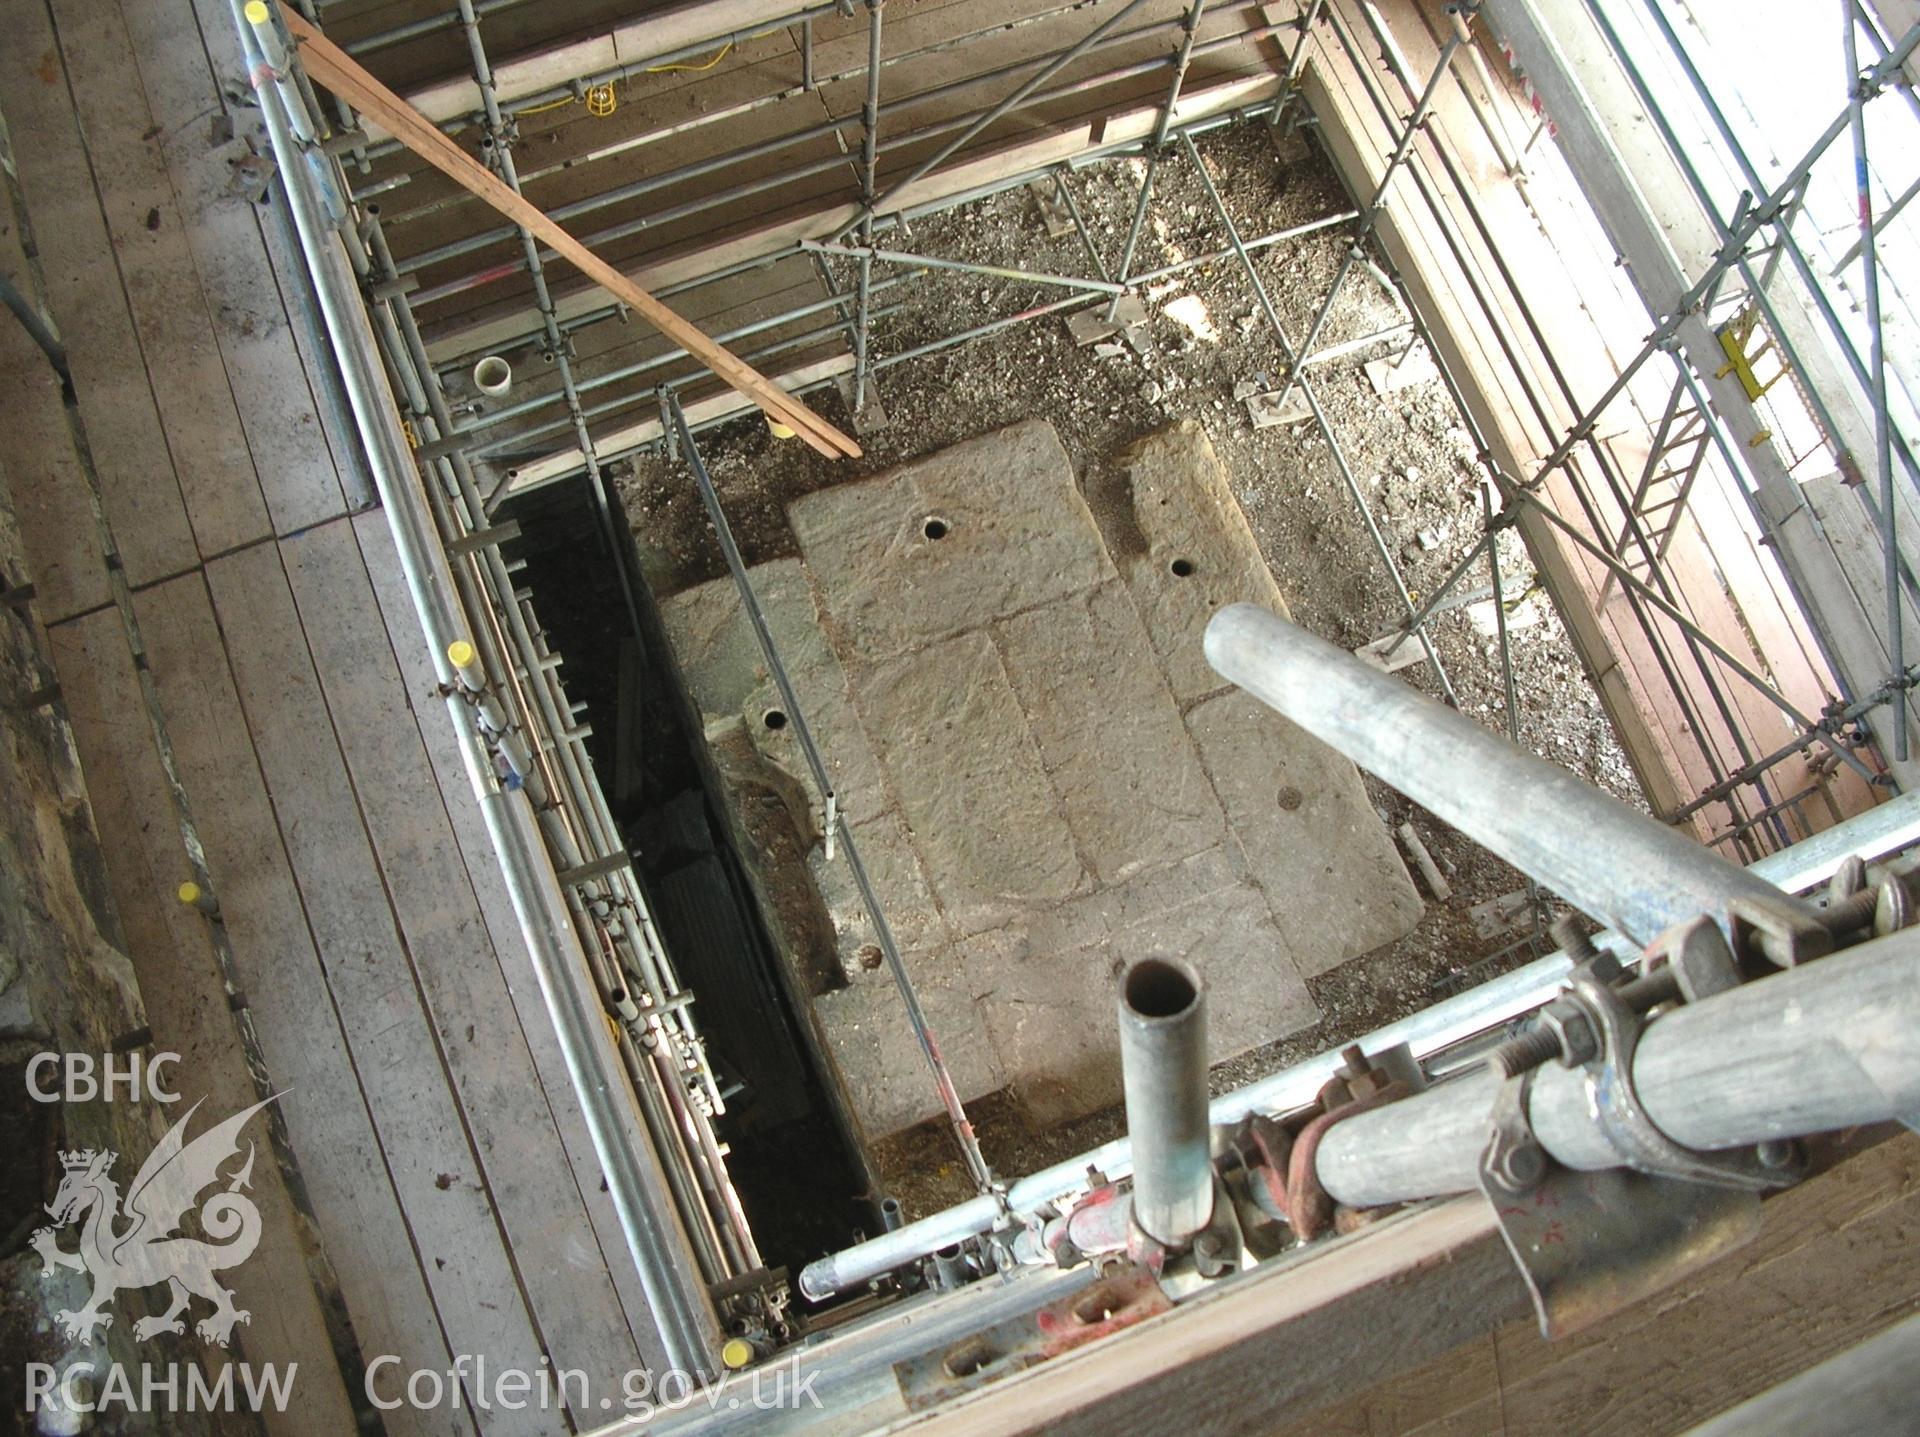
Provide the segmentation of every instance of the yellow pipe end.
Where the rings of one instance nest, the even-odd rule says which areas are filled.
[[[467,640],[456,640],[448,645],[446,652],[449,662],[457,669],[463,669],[473,664],[477,656],[474,645]]]
[[[731,1337],[724,1343],[720,1353],[724,1366],[731,1371],[737,1371],[744,1368],[750,1364],[755,1355],[752,1344],[740,1337]]]
[[[248,0],[244,8],[244,16],[250,24],[257,26],[267,23],[270,18],[271,12],[266,0]]]
[[[191,880],[181,882],[177,889],[177,896],[180,902],[187,905],[194,905],[198,903],[202,895],[202,891],[198,884]]]

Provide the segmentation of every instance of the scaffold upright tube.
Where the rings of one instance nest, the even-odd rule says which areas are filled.
[[[1766,881],[1476,724],[1472,720],[1261,607],[1238,603],[1216,613],[1205,633],[1205,654],[1214,669],[1363,768],[1594,918],[1643,946],[1674,923],[1705,913],[1725,927],[1735,898],[1794,922],[1810,916],[1811,910]]]
[[[1214,1201],[1209,1146],[1205,989],[1200,975],[1189,963],[1173,958],[1149,955],[1134,962],[1124,973],[1117,1002],[1126,1117],[1134,1164],[1133,1219],[1143,1232],[1166,1246],[1178,1248],[1208,1223]]]

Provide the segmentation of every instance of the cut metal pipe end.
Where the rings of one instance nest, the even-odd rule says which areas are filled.
[[[1123,974],[1117,1002],[1127,1120],[1134,1162],[1133,1218],[1142,1233],[1167,1247],[1180,1247],[1209,1223],[1212,1213],[1214,1190],[1209,1145],[1205,985],[1199,971],[1185,960],[1155,955],[1134,961]]]

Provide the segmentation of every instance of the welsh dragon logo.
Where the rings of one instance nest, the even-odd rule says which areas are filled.
[[[249,1140],[244,1161],[198,1209],[198,1222],[207,1239],[179,1236],[182,1223],[204,1189],[223,1178],[219,1168],[239,1152],[239,1132],[249,1119],[274,1098],[268,1098],[188,1141],[184,1133],[198,1102],[158,1142],[133,1179],[124,1201],[109,1174],[119,1154],[102,1149],[60,1153],[64,1177],[47,1212],[54,1222],[31,1237],[49,1276],[59,1267],[90,1274],[95,1285],[83,1308],[55,1313],[62,1331],[74,1341],[91,1341],[95,1328],[110,1328],[114,1314],[103,1309],[118,1291],[168,1284],[171,1302],[164,1314],[135,1322],[134,1337],[143,1341],[165,1332],[184,1334],[183,1315],[195,1295],[213,1303],[214,1311],[194,1325],[201,1340],[226,1347],[235,1324],[250,1321],[250,1314],[233,1306],[233,1293],[218,1282],[215,1272],[239,1265],[255,1251],[262,1228],[258,1208],[241,1190],[249,1187],[255,1151]],[[66,1252],[57,1245],[57,1231],[81,1222],[78,1251]]]

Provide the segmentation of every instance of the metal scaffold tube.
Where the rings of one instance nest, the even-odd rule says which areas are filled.
[[[1649,1022],[1633,1053],[1631,1080],[1648,1117],[1661,1134],[1686,1148],[1715,1151],[1920,1115],[1920,933],[1909,929],[1667,1012]],[[1464,1077],[1336,1124],[1318,1148],[1316,1170],[1329,1195],[1350,1206],[1370,1206],[1474,1190],[1500,1075],[1483,1065]],[[1537,1070],[1527,1110],[1534,1136],[1549,1157],[1572,1169],[1599,1170],[1624,1164],[1593,1115],[1586,1070],[1553,1064]]]
[[[1168,1247],[1179,1247],[1208,1223],[1214,1204],[1207,1107],[1206,996],[1201,975],[1184,960],[1152,956],[1133,962],[1122,978],[1118,1000],[1120,1048],[1128,1131],[1134,1156],[1133,1219],[1145,1234]]]
[[[1532,1011],[1560,991],[1572,972],[1572,959],[1555,952],[1360,1037],[1355,1043],[1368,1055],[1404,1044],[1416,1060],[1425,1060]],[[1005,1214],[996,1199],[979,1196],[808,1264],[798,1280],[803,1294],[816,1300],[849,1290],[948,1245],[990,1230]],[[1849,856],[1870,859],[1920,843],[1920,794],[1907,794],[1757,861],[1750,875],[1788,890],[1804,889],[1827,879]],[[1331,1051],[1292,1065],[1212,1100],[1208,1120],[1216,1126],[1236,1123],[1251,1114],[1283,1115],[1311,1104],[1323,1084],[1341,1069],[1342,1055]],[[1132,1144],[1123,1136],[1010,1183],[1004,1196],[1004,1207],[1023,1215],[1087,1187],[1090,1169],[1116,1179],[1132,1172]],[[1596,935],[1598,946],[1614,946],[1606,935]]]
[[[1794,923],[1808,915],[1805,905],[1656,821],[1599,792],[1559,767],[1524,752],[1479,725],[1263,608],[1239,603],[1217,612],[1205,632],[1206,657],[1217,671],[1464,834],[1639,945],[1645,944],[1672,924],[1705,912],[1724,925],[1736,897]]]
[[[523,779],[529,759],[514,737],[476,657],[474,633],[434,525],[350,264],[289,110],[302,102],[262,53],[282,53],[267,6],[230,1],[314,288],[435,671],[536,977],[668,1362],[694,1372],[712,1371],[719,1342],[718,1322],[680,1230],[658,1152],[622,1118],[617,1057],[574,921],[544,845]]]
[[[1885,342],[1878,255],[1865,121],[1867,87],[1860,70],[1855,22],[1863,18],[1856,0],[1843,0],[1844,53],[1849,83],[1849,124],[1854,153],[1863,292],[1870,347],[1870,396],[1873,414],[1875,479],[1880,500],[1887,634],[1892,679],[1905,680],[1902,627],[1904,610],[1897,528],[1897,505],[1893,474]],[[1908,726],[1901,722],[1893,724],[1894,761],[1904,763],[1908,757]],[[1791,234],[1783,226],[1781,244],[1792,244]]]
[[[995,1183],[936,1036],[928,1020],[894,934],[860,854],[858,842],[839,805],[832,780],[797,693],[779,653],[723,507],[676,396],[664,387],[660,392],[662,434],[691,472],[758,646],[801,747],[822,803],[823,856],[830,862],[838,851],[844,856],[873,928],[971,1178],[982,1193],[992,1193]]]

